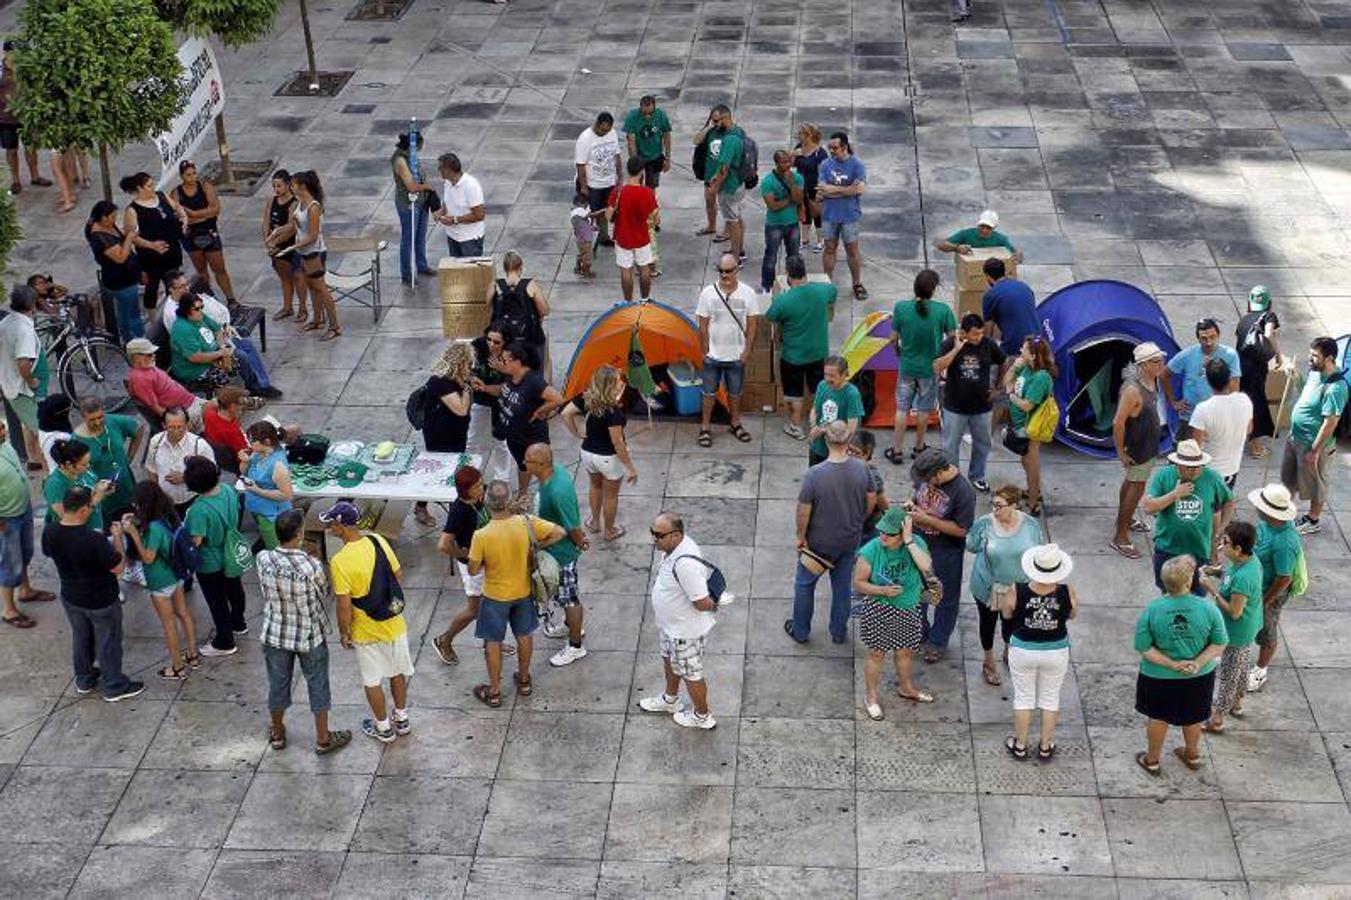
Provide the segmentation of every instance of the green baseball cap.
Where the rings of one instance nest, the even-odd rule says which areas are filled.
[[[1262,285],[1256,285],[1249,291],[1248,300],[1249,311],[1264,311],[1270,307],[1271,303],[1271,294],[1268,288]]]
[[[339,486],[348,488],[357,486],[363,482],[368,469],[364,464],[354,461],[350,461],[337,468],[334,477]]]
[[[880,534],[895,535],[903,533],[903,528],[908,515],[904,508],[899,506],[891,506],[877,523],[876,529]]]

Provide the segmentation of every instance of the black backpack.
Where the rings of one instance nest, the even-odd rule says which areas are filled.
[[[706,579],[710,598],[717,604],[721,604],[723,596],[726,592],[726,578],[717,565],[707,559],[691,554],[683,554],[671,562],[673,570],[676,563],[684,559],[690,559],[702,564],[709,570]]]
[[[425,404],[427,392],[427,386],[425,383],[410,394],[405,403],[405,413],[410,424],[415,430],[422,431],[425,420]]]
[[[508,284],[505,279],[497,279],[491,317],[493,321],[501,320],[506,321],[517,336],[528,343],[538,346],[543,343],[544,338],[534,302],[527,292],[531,279],[523,278],[513,287]]]
[[[743,150],[741,158],[739,175],[745,188],[752,191],[759,184],[758,167],[758,148],[756,142],[741,129],[737,127],[743,142]]]
[[[402,613],[405,606],[404,595],[400,584],[394,574],[380,541],[368,534],[365,539],[370,541],[374,548],[375,562],[368,593],[361,597],[352,597],[352,604],[375,621],[384,621]]]
[[[694,176],[701,182],[705,181],[708,152],[707,141],[703,141],[698,144],[694,148],[691,166]]]

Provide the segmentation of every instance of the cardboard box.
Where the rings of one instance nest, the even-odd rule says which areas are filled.
[[[969,255],[954,254],[956,269],[955,287],[958,291],[983,290],[989,285],[983,270],[984,262],[991,258],[1001,259],[1005,265],[1007,275],[1017,277],[1017,264],[1013,261],[1011,252],[1007,248],[996,247],[992,248],[974,248]]]
[[[777,384],[755,383],[745,383],[741,397],[741,409],[745,412],[777,412],[782,400],[781,386]]]
[[[1282,369],[1272,369],[1268,371],[1265,385],[1266,397],[1273,405],[1273,409],[1279,404],[1289,376]],[[1293,396],[1288,399],[1287,403],[1292,404],[1297,398]],[[1292,394],[1295,389],[1291,387]]]
[[[964,315],[968,313],[982,314],[982,300],[985,292],[984,288],[977,290],[963,290],[958,292],[954,300],[954,311],[959,322]]]
[[[444,258],[439,261],[438,277],[441,302],[443,335],[448,338],[471,338],[479,336],[490,321],[489,291],[496,277],[494,258],[488,257],[478,258]]]

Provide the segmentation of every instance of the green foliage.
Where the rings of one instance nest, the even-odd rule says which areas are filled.
[[[14,199],[7,190],[0,189],[0,274],[7,274],[9,255],[22,237],[22,231],[18,221]],[[4,172],[8,168],[0,164],[0,172]],[[0,176],[0,181],[4,181],[3,176]],[[0,293],[4,289],[0,285]]]
[[[232,49],[257,40],[269,32],[278,10],[278,0],[156,0],[157,6],[166,20],[192,34],[204,37],[214,36]]]
[[[167,130],[184,102],[173,30],[159,18],[151,0],[28,0],[19,14],[20,31],[13,61],[20,88],[12,107],[29,146],[60,148],[76,146],[90,151],[103,144],[114,150]]]

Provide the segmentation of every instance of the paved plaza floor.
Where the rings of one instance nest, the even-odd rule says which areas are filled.
[[[792,601],[792,511],[806,453],[772,419],[751,416],[749,445],[718,431],[712,450],[697,449],[690,424],[631,425],[640,481],[622,494],[623,541],[587,552],[580,565],[590,657],[561,671],[536,654],[536,693],[489,712],[469,697],[482,669],[466,634],[456,669],[440,664],[430,642],[464,600],[430,532],[409,519],[396,550],[404,566],[417,675],[411,686],[412,734],[386,747],[362,737],[336,757],[314,757],[302,688],[290,716],[291,748],[267,749],[263,659],[255,638],[176,685],[153,678],[164,652],[159,627],[141,591],[127,593],[127,659],[151,684],[137,700],[114,705],[74,695],[60,609],[37,608],[37,628],[0,634],[0,896],[287,897],[1346,897],[1351,890],[1347,788],[1351,786],[1351,567],[1347,567],[1351,465],[1336,456],[1334,509],[1307,546],[1313,589],[1288,609],[1271,682],[1223,736],[1204,739],[1199,774],[1166,762],[1160,780],[1135,768],[1144,722],[1134,711],[1133,621],[1154,594],[1146,561],[1128,562],[1107,549],[1120,468],[1052,447],[1044,456],[1049,533],[1075,555],[1081,613],[1071,628],[1073,664],[1055,762],[1013,762],[1004,752],[1011,692],[982,682],[972,600],[964,598],[956,653],[919,674],[938,702],[916,708],[886,694],[884,723],[861,712],[861,649],[825,640],[823,590],[813,640],[798,647],[780,629]],[[1217,315],[1229,336],[1251,284],[1271,286],[1288,350],[1301,356],[1313,335],[1351,332],[1351,55],[1351,4],[1334,2],[979,0],[968,24],[951,25],[945,1],[684,0],[417,0],[397,23],[347,22],[348,0],[311,0],[320,67],[356,71],[337,99],[273,97],[305,57],[295,1],[288,0],[269,39],[222,57],[232,153],[322,174],[331,233],[396,232],[388,158],[410,115],[428,120],[425,160],[454,149],[485,186],[492,251],[518,250],[548,291],[556,376],[590,320],[619,298],[612,253],[601,252],[594,283],[573,276],[569,226],[573,140],[600,109],[621,113],[654,92],[676,125],[676,166],[663,185],[662,275],[655,296],[689,311],[714,268],[687,143],[713,103],[728,102],[767,158],[800,120],[848,130],[869,172],[862,237],[868,302],[842,300],[831,331],[837,345],[865,312],[889,308],[926,264],[953,278],[932,243],[992,206],[1027,257],[1022,271],[1041,296],[1076,279],[1116,278],[1159,297],[1185,345],[1199,315]],[[273,326],[266,357],[285,398],[268,411],[311,430],[368,440],[409,435],[402,404],[442,346],[435,284],[402,289],[388,253],[384,316],[342,307],[345,337],[329,344]],[[654,563],[646,526],[659,508],[683,513],[691,534],[725,568],[738,601],[720,614],[707,666],[717,730],[691,734],[634,706],[662,683],[647,589]],[[10,262],[19,275],[42,269],[79,288],[94,282],[79,215],[55,216],[53,191],[25,190],[18,202],[27,237]],[[257,244],[263,193],[224,199],[223,238],[240,299],[275,307],[278,289]],[[356,727],[365,709],[351,653],[333,650],[334,726]],[[747,281],[756,282],[762,212],[749,215]],[[145,146],[122,154],[113,177],[159,164]],[[990,481],[1019,480],[1015,458],[997,449]],[[904,470],[883,465],[891,497],[905,496]],[[571,465],[577,442],[555,424],[554,445]],[[1246,460],[1240,492],[1258,485],[1263,467]],[[34,565],[39,586],[56,586],[46,559]]]

